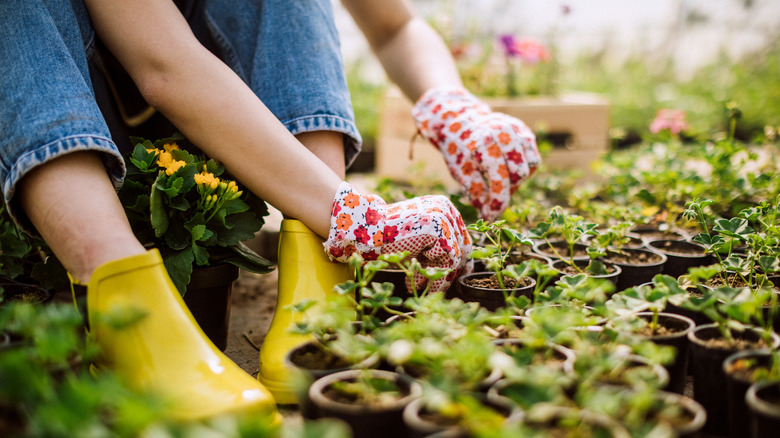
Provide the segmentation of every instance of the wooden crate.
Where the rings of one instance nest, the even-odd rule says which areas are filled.
[[[564,139],[546,156],[545,164],[551,169],[579,169],[588,174],[590,164],[608,150],[609,104],[602,96],[585,93],[573,93],[554,97],[527,97],[514,99],[500,98],[484,98],[494,111],[506,113],[522,120],[534,131],[542,130],[557,139]],[[381,108],[375,154],[375,171],[377,175],[390,177],[403,181],[418,177],[424,177],[439,180],[449,187],[458,186],[450,174],[440,152],[421,136],[412,141],[417,130],[411,115],[412,104],[395,88],[391,88],[384,96]]]

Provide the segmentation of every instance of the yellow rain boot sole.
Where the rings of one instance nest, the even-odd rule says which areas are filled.
[[[310,340],[308,336],[290,333],[289,328],[302,319],[302,314],[295,314],[284,307],[308,299],[323,300],[333,292],[334,286],[352,278],[348,265],[330,261],[323,247],[324,240],[298,220],[284,219],[281,226],[278,256],[278,293],[275,313],[268,332],[260,348],[258,380],[271,392],[278,404],[298,404],[298,399],[295,393],[294,371],[285,363],[285,357],[290,350]]]
[[[198,420],[221,415],[254,415],[260,420],[277,423],[280,419],[272,394],[214,346],[198,326],[169,277],[157,250],[151,250],[146,253],[101,265],[93,274],[87,289],[87,303],[91,334],[101,348],[100,368],[112,370],[132,386],[159,394],[168,402],[170,418],[180,420]],[[116,327],[108,320],[123,315],[139,315],[141,319],[124,327]]]

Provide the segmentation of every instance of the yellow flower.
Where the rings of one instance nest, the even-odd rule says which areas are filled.
[[[169,151],[164,151],[159,153],[157,164],[158,166],[166,169],[166,174],[170,176],[180,168],[186,165],[186,162],[174,159]]]
[[[169,143],[171,144],[165,143],[167,144],[164,144],[163,148],[166,152],[170,152],[173,150],[180,150],[180,147],[175,143]]]
[[[166,167],[166,174],[169,176],[176,172],[177,170],[186,165],[186,162],[182,161],[178,161],[174,160]]]
[[[193,176],[196,184],[212,188],[213,190],[220,183],[219,178],[216,177],[211,173],[204,171],[200,173]]]
[[[158,157],[157,164],[160,167],[166,168],[169,164],[175,161],[172,156],[170,152],[165,151],[158,153]]]

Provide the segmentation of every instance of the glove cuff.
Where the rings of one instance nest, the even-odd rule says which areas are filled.
[[[491,112],[491,107],[462,87],[441,87],[428,89],[417,101],[412,110],[412,116],[418,123],[423,120],[429,119],[436,115],[444,119],[448,118],[445,114],[449,112],[454,113],[448,116],[451,117],[456,114],[461,114],[467,109],[473,109],[482,114],[487,114]]]
[[[341,182],[334,199],[331,216],[331,226],[328,238],[323,245],[331,259],[340,262],[346,262],[353,253],[358,252],[367,260],[373,260],[381,253],[379,248],[383,245],[383,234],[387,212],[387,205],[381,197],[374,195],[362,195],[357,192],[352,185],[346,182]]]

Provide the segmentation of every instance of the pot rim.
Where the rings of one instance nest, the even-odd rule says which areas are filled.
[[[312,403],[319,404],[326,403],[335,410],[344,414],[357,415],[365,414],[369,412],[377,412],[390,411],[404,407],[412,401],[422,396],[422,387],[420,383],[413,379],[400,373],[392,371],[376,369],[353,369],[340,371],[323,376],[314,381],[310,386],[308,390],[308,394]],[[327,398],[324,394],[324,390],[333,383],[340,380],[348,380],[356,378],[361,373],[369,373],[374,377],[392,380],[397,383],[402,382],[399,385],[407,386],[409,392],[390,405],[379,409],[360,404],[346,403]]]
[[[619,266],[636,267],[640,267],[644,268],[655,267],[665,264],[669,258],[664,253],[647,248],[625,248],[622,250],[629,252],[646,252],[654,254],[660,256],[661,260],[657,262],[645,263],[621,263],[610,261],[607,257],[603,257],[604,260]]]
[[[661,317],[679,320],[688,324],[688,328],[684,330],[667,335],[662,335],[646,336],[647,339],[658,340],[666,340],[681,337],[687,337],[688,333],[695,329],[697,327],[694,321],[688,317],[670,312],[658,312],[659,317]],[[621,318],[627,318],[633,316],[652,316],[654,312],[648,311],[644,311],[640,312],[636,312],[635,314],[627,315]]]
[[[771,386],[776,386],[780,385],[780,382],[776,381],[764,381],[751,384],[745,395],[745,401],[749,408],[754,410],[763,415],[780,420],[780,407],[776,404],[770,403],[760,397],[758,393]]]
[[[315,375],[320,374],[324,374],[328,375],[339,372],[346,371],[355,370],[370,369],[378,363],[380,358],[378,353],[375,352],[359,362],[350,365],[346,368],[328,369],[311,369],[299,366],[291,360],[293,353],[303,348],[309,347],[315,344],[316,341],[312,340],[308,340],[291,348],[284,357],[284,362],[286,366],[296,370],[311,373]]]
[[[488,292],[493,291],[499,292],[503,290],[502,289],[496,288],[487,288],[465,284],[465,279],[471,278],[479,276],[486,276],[495,275],[495,273],[491,271],[481,271],[462,275],[457,278],[458,284],[465,287],[472,288],[476,290]],[[532,281],[532,284],[516,288],[507,289],[503,289],[505,291],[510,292],[528,290],[533,289],[536,285],[536,281],[533,277],[527,276],[526,278]]]
[[[614,272],[603,275],[593,275],[585,273],[590,277],[593,278],[600,278],[607,279],[618,276],[622,273],[622,269],[619,265],[605,260],[601,262],[614,268],[615,270]],[[550,266],[557,271],[561,273],[561,275],[568,275],[559,270],[555,265],[561,263],[565,263],[568,265],[570,265],[567,260],[557,259],[559,260],[551,261]],[[575,263],[589,261],[589,259],[581,259],[574,258]]]
[[[654,239],[646,241],[647,248],[653,251],[659,252],[668,256],[670,255],[676,258],[693,259],[703,259],[711,256],[706,252],[706,248],[702,245],[688,240],[662,239]],[[700,254],[691,254],[679,253],[659,248],[658,248],[653,244],[662,242],[673,242],[692,247],[696,247],[704,251]]]
[[[707,330],[714,330],[719,334],[719,330],[716,323],[705,324],[696,326],[692,331],[688,333],[688,337],[691,342],[698,345],[702,345],[702,339],[697,337],[696,334],[699,332]],[[773,341],[771,348],[775,349],[780,347],[780,335],[774,332],[771,332]],[[760,339],[760,328],[752,325],[745,326],[745,331],[750,331],[756,334]]]
[[[729,375],[736,380],[743,382],[756,383],[746,380],[737,378],[732,374],[728,372],[728,366],[737,361],[738,360],[749,357],[766,357],[772,355],[772,350],[768,348],[764,348],[762,349],[756,349],[742,350],[731,354],[723,360],[722,369],[724,375]]]

